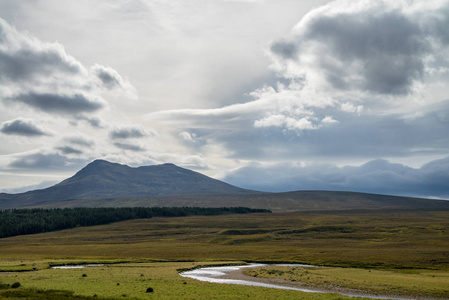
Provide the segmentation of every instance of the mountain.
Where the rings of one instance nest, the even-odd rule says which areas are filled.
[[[269,209],[275,211],[303,211],[368,210],[449,210],[449,201],[414,198],[351,192],[319,191],[300,191],[281,193],[264,193],[242,189],[208,177],[199,173],[170,164],[147,166],[135,168],[102,160],[95,160],[73,176],[49,188],[18,194],[0,194],[0,209],[26,207],[44,207],[48,208],[69,207],[113,207],[140,206],[144,207],[161,206],[230,207],[240,206]]]
[[[255,191],[242,189],[190,170],[179,167],[173,164],[166,164],[133,168],[128,166],[101,160],[95,160],[73,176],[49,188],[17,194],[0,194],[0,208],[31,206],[57,201],[64,201],[85,199],[127,197],[134,196],[162,196],[185,195],[224,194],[234,194],[251,193]]]

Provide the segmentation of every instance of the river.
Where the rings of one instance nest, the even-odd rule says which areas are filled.
[[[245,268],[251,268],[271,266],[267,264],[251,264],[247,265],[231,266],[211,267],[201,268],[183,272],[180,273],[181,276],[207,282],[225,284],[232,284],[273,288],[289,290],[293,290],[310,293],[334,293],[346,296],[363,298],[361,297],[376,299],[413,300],[412,298],[390,297],[365,294],[360,294],[341,292],[331,290],[327,291],[309,288],[304,288],[287,286],[256,281],[256,279],[252,280],[250,279],[253,277],[245,276],[245,280],[239,279],[229,278],[230,273],[241,274],[241,271]],[[292,264],[274,264],[277,266],[308,267],[317,267],[312,265]],[[235,278],[239,278],[243,276],[235,276]]]

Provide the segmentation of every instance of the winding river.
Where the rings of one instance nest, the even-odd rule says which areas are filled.
[[[273,288],[298,291],[312,293],[334,293],[346,296],[355,297],[362,297],[376,299],[412,300],[412,298],[391,297],[363,294],[344,293],[333,291],[325,291],[308,288],[302,288],[286,286],[274,284],[270,284],[256,281],[236,279],[224,278],[231,272],[238,271],[247,268],[264,267],[270,265],[266,264],[251,264],[247,265],[214,267],[199,268],[190,271],[180,272],[181,276],[203,281],[214,283],[231,284],[265,287],[268,288]],[[316,267],[311,265],[293,264],[274,264],[278,266],[307,267]]]
[[[253,268],[271,266],[309,267],[317,267],[312,265],[296,264],[246,264],[248,265],[226,266],[208,267],[195,269],[193,270],[181,272],[180,276],[213,283],[232,284],[263,287],[298,291],[310,293],[333,293],[346,296],[362,298],[383,299],[406,300],[414,300],[413,298],[391,297],[365,294],[345,293],[331,290],[325,291],[316,289],[295,287],[260,282],[251,280],[251,277],[245,276],[245,280],[228,278],[231,272],[241,271],[246,268]],[[64,265],[51,267],[51,269],[67,269],[103,266],[105,264],[85,264],[83,265]]]

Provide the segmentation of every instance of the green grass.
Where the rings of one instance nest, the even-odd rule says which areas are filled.
[[[8,293],[39,294],[35,291],[41,291],[44,300],[46,294],[49,298],[53,294],[57,293],[61,295],[66,294],[73,299],[78,299],[73,297],[85,297],[80,299],[88,299],[96,295],[105,299],[246,299],[299,299],[311,300],[332,299],[349,299],[351,298],[330,294],[317,295],[291,291],[224,284],[214,284],[181,277],[178,273],[178,268],[189,268],[203,263],[137,263],[117,264],[106,266],[81,269],[52,270],[48,269],[32,272],[2,275],[2,282],[11,283],[17,281],[21,282],[22,287],[15,290],[6,290],[0,291],[0,297],[6,298]],[[148,287],[153,288],[154,292],[146,293]]]
[[[331,289],[340,288],[347,288],[366,291],[375,294],[411,296],[443,298],[448,300],[449,296],[449,271],[416,269],[414,270],[377,270],[346,268],[311,268],[270,266],[261,268],[248,269],[244,271],[245,275],[261,278],[273,278],[282,279],[291,282],[300,282],[313,287],[318,287]]]
[[[73,296],[118,298],[133,297],[147,299],[146,288],[155,288],[151,297],[162,299],[176,298],[199,299],[211,295],[215,298],[234,298],[273,299],[282,292],[282,299],[297,298],[299,293],[251,287],[243,287],[203,283],[180,277],[177,273],[177,269],[225,261],[260,261],[306,263],[378,270],[380,275],[397,274],[414,274],[423,270],[447,272],[449,268],[449,211],[424,212],[400,211],[359,211],[351,212],[252,214],[248,215],[199,216],[176,218],[155,218],[144,220],[136,220],[91,227],[81,227],[68,230],[0,239],[0,271],[35,271],[4,274],[0,275],[0,284],[11,284],[18,281],[23,285],[15,290],[1,290],[3,298],[8,293],[56,290],[74,292]],[[97,262],[116,263],[107,267],[78,270],[47,270],[51,264],[81,263],[92,263]],[[323,296],[300,294],[302,299],[346,299],[338,296]],[[437,282],[431,281],[428,289],[439,289]],[[413,293],[418,293],[423,289],[417,284]],[[338,273],[335,277],[347,275]],[[118,262],[134,262],[125,264]]]

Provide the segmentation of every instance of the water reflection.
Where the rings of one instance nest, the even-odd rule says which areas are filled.
[[[49,268],[51,269],[77,269],[89,267],[95,267],[102,266],[105,264],[84,264],[80,265],[69,265],[53,266]]]

